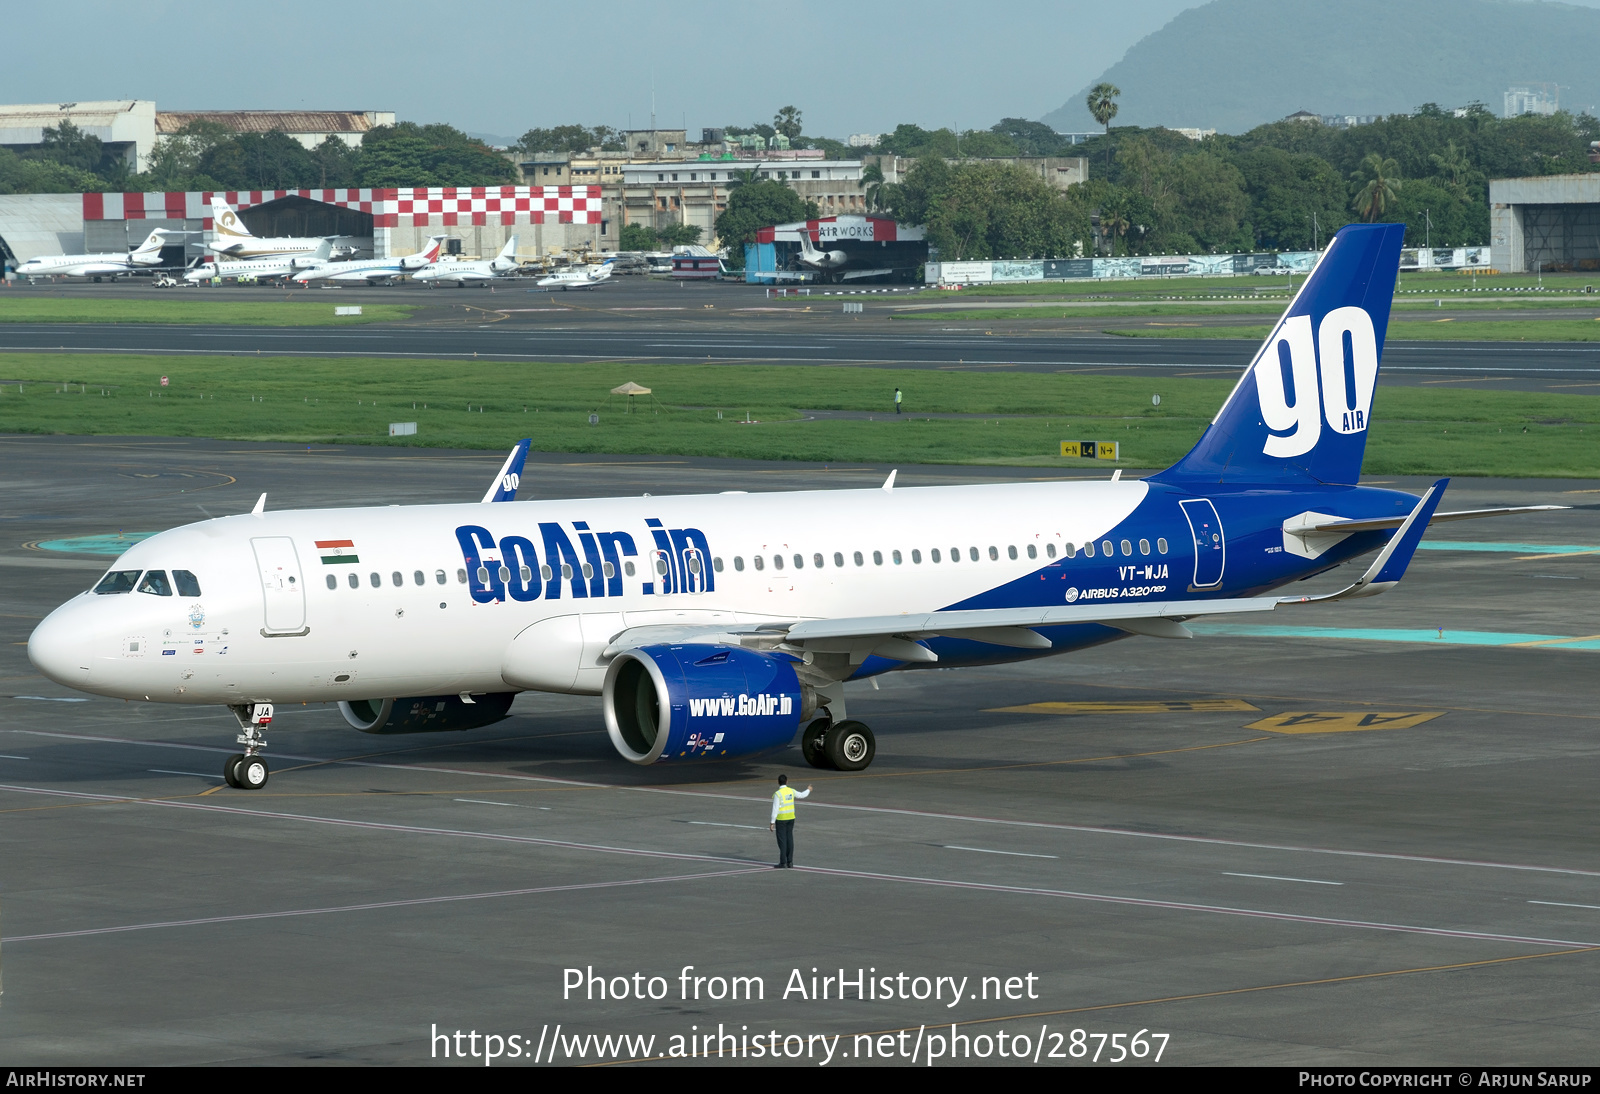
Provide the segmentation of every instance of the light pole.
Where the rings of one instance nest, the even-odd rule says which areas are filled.
[[[1424,209],[1425,217],[1426,227],[1425,234],[1425,248],[1431,252],[1431,210]],[[1430,266],[1431,264],[1431,253],[1430,255]]]

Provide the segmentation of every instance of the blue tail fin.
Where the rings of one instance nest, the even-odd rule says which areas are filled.
[[[1360,474],[1372,400],[1387,327],[1405,226],[1401,224],[1349,225],[1338,232],[1202,438],[1186,457],[1152,479],[1175,484],[1221,483],[1357,483]]]
[[[531,439],[523,439],[511,450],[496,479],[482,499],[483,503],[515,501],[525,460],[531,447]]]

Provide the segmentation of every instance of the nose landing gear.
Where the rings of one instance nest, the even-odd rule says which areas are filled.
[[[265,732],[272,719],[274,707],[269,702],[229,707],[240,723],[241,732],[237,739],[238,743],[245,745],[246,752],[229,756],[224,763],[223,775],[228,786],[239,789],[258,789],[265,785],[270,774],[267,762],[260,754],[266,746]]]

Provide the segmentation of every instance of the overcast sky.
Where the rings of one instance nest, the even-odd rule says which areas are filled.
[[[470,131],[515,138],[531,127],[572,123],[648,127],[653,87],[658,127],[688,128],[767,121],[786,103],[802,108],[806,133],[843,138],[851,133],[886,131],[899,122],[977,129],[1006,116],[1037,118],[1061,105],[1132,46],[1197,0],[1122,0],[1114,4],[1081,0],[808,0],[800,4],[721,0],[502,3],[486,6],[415,0],[193,4],[167,0],[10,2],[2,6],[8,47],[0,67],[0,103],[130,98],[154,99],[160,109],[384,109],[416,122],[444,121]],[[1225,58],[1197,59],[1197,71],[1226,71]]]

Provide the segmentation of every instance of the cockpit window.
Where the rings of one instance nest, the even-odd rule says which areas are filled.
[[[192,572],[185,570],[173,570],[172,575],[178,596],[189,597],[200,597],[201,593],[199,582]]]
[[[147,572],[137,588],[138,592],[161,596],[172,596],[172,588],[165,571],[153,570]]]
[[[137,570],[113,571],[107,573],[92,591],[99,595],[131,593],[133,590],[141,571]]]

